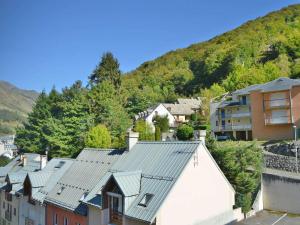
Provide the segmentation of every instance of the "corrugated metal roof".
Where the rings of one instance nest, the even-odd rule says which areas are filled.
[[[263,92],[270,92],[275,91],[288,90],[292,87],[296,85],[300,85],[300,79],[291,79],[286,77],[282,77],[263,84],[258,84],[249,86],[245,88],[233,92],[233,94],[240,95],[245,95],[250,94],[251,91],[259,90]]]
[[[141,175],[141,171],[134,171],[132,172],[119,172],[113,173],[113,176],[115,180],[119,186],[125,196],[134,196],[138,194],[139,194],[140,190]]]
[[[152,222],[155,217],[158,210],[174,184],[188,162],[199,147],[200,142],[138,142],[128,153],[123,155],[111,168],[111,172],[121,172],[140,171],[142,172],[141,181],[141,186],[140,191],[136,198],[125,213],[124,215],[145,221]],[[138,205],[146,193],[154,195],[146,207]]]
[[[88,149],[84,149],[79,155],[70,167],[58,181],[56,184],[46,197],[45,200],[50,203],[69,209],[81,214],[86,215],[86,207],[81,206],[81,201],[85,195],[89,193],[97,184],[101,178],[105,176],[107,172],[111,167],[114,162],[123,154],[123,151],[118,150]]]

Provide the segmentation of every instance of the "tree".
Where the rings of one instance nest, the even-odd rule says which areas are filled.
[[[155,126],[155,140],[157,141],[161,141],[161,130],[159,126]]]
[[[89,83],[92,85],[96,85],[104,81],[105,80],[109,80],[116,88],[120,87],[121,81],[121,72],[119,68],[119,63],[117,59],[115,58],[111,52],[107,52],[103,54],[100,62],[97,66],[93,72],[89,77]]]
[[[155,139],[154,134],[151,127],[148,123],[143,120],[137,120],[134,127],[134,131],[139,133],[139,140],[144,141],[153,141]]]
[[[21,127],[16,130],[16,136],[15,143],[21,151],[30,152],[35,152],[42,153],[46,150],[47,146],[47,142],[43,131],[47,120],[51,117],[50,106],[48,95],[43,91],[39,96],[36,101],[36,103],[31,113],[29,113],[27,122],[24,123],[24,127]]]
[[[92,87],[88,94],[90,110],[95,116],[95,123],[100,124],[104,124],[109,130],[111,134],[112,142],[112,147],[125,147],[125,137],[127,129],[131,126],[131,121],[127,112],[124,107],[125,101],[122,96],[122,92],[119,94],[113,84],[109,81],[103,81],[102,83]]]
[[[160,132],[165,132],[169,131],[169,120],[167,115],[162,117],[158,115],[156,115],[153,119],[153,121],[155,125],[155,127],[159,127],[160,128]]]
[[[177,130],[177,138],[180,140],[190,140],[193,136],[194,131],[193,127],[190,126],[186,124],[183,124],[179,126]]]
[[[100,124],[90,129],[85,138],[85,145],[86,147],[99,148],[109,148],[111,145],[111,139],[110,134],[108,130],[105,125]]]

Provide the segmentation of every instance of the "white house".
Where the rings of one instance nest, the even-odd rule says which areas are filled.
[[[235,203],[235,192],[232,187],[210,154],[205,145],[201,142],[137,142],[136,138],[136,144],[131,147],[128,152],[121,157],[91,191],[83,201],[88,207],[90,225],[106,225],[110,224],[125,225],[216,225],[225,225],[237,220],[236,212],[240,213],[240,209],[236,210],[232,209]],[[130,144],[134,144],[133,139]]]
[[[163,117],[167,116],[169,121],[169,125],[171,128],[175,126],[175,120],[174,116],[170,113],[164,105],[165,104],[160,104],[156,106],[148,109],[145,111],[138,114],[135,118],[136,120],[140,119],[144,119],[151,127],[153,132],[155,131],[155,127],[153,121],[156,115],[157,116]]]

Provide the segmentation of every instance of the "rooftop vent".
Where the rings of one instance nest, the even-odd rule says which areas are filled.
[[[55,168],[60,168],[66,163],[63,161],[59,161],[57,165],[56,164]]]
[[[60,188],[57,192],[58,195],[60,195],[65,188],[66,187],[60,187]]]
[[[148,193],[146,193],[141,200],[138,205],[143,207],[147,207],[149,203],[153,197],[155,195]]]

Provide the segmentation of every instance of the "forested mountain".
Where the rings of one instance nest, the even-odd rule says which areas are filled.
[[[0,81],[0,134],[9,134],[14,133],[14,128],[24,122],[26,118],[28,113],[31,112],[33,105],[39,94],[34,91],[24,90],[20,89],[9,83],[4,81]]]
[[[133,111],[137,111],[146,106],[140,102],[147,100],[145,103],[149,102],[156,102],[162,99],[171,101],[175,94],[186,95],[198,95],[207,96],[218,94],[225,91],[232,91],[256,83],[261,83],[272,80],[281,76],[300,77],[300,4],[290,6],[248,22],[237,28],[205,42],[194,44],[189,47],[172,51],[152,61],[146,62],[135,70],[127,74],[123,81],[123,85],[129,89],[132,96],[130,100],[134,103],[138,103]]]
[[[49,148],[51,157],[58,156],[74,156],[79,153],[82,148],[92,143],[100,143],[102,147],[125,147],[125,131],[131,126],[133,115],[159,102],[172,102],[179,96],[188,96],[195,95],[203,97],[205,115],[208,116],[208,103],[211,97],[256,83],[263,83],[282,76],[300,77],[300,5],[293,5],[246,23],[240,27],[216,37],[208,41],[192,45],[186,48],[170,52],[152,61],[146,62],[132,72],[125,74],[121,74],[118,61],[111,53],[104,53],[98,65],[88,78],[89,87],[83,87],[81,81],[76,81],[72,86],[65,88],[60,92],[54,89],[48,94],[43,92],[39,98],[23,129],[18,129],[16,143],[23,151],[42,152]],[[105,134],[105,140],[94,140],[101,134]]]

